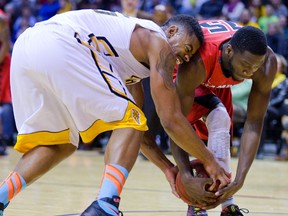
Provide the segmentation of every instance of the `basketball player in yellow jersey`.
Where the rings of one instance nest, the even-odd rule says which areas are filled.
[[[151,76],[151,90],[158,114],[165,129],[172,139],[183,149],[201,160],[214,181],[220,180],[222,187],[229,182],[226,172],[218,164],[212,154],[199,139],[181,111],[179,100],[172,79],[173,70],[176,63],[180,64],[189,61],[191,56],[197,51],[203,41],[203,34],[197,21],[192,17],[184,15],[179,15],[172,18],[161,28],[151,21],[124,16],[118,13],[106,11],[80,10],[57,15],[28,29],[19,37],[14,46],[11,67],[11,82],[13,103],[16,122],[19,133],[15,149],[24,154],[15,168],[0,186],[0,216],[15,195],[73,153],[77,149],[79,133],[84,142],[91,142],[99,133],[109,130],[113,130],[105,154],[105,170],[98,197],[81,215],[86,216],[102,215],[100,216],[120,215],[119,207],[120,195],[126,179],[136,160],[144,132],[148,129],[146,125],[146,119],[140,108],[142,104],[141,79]],[[125,84],[129,85],[129,91]]]

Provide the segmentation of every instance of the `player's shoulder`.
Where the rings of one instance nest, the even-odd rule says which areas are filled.
[[[267,50],[267,58],[273,60],[274,61],[278,61],[276,59],[276,55],[272,49],[272,47],[271,49],[268,45]]]
[[[267,50],[266,58],[262,66],[262,67],[259,68],[259,71],[254,74],[252,78],[254,84],[260,84],[256,85],[264,91],[270,90],[271,88],[272,83],[274,79],[275,75],[277,71],[277,61],[276,56],[272,49],[269,46]]]
[[[157,32],[150,29],[145,28],[137,25],[133,32],[133,38],[136,38],[139,44],[139,45],[144,46],[148,48],[153,48],[157,49],[160,47],[170,47],[168,41],[166,40],[168,39],[163,37],[162,33]]]
[[[167,39],[163,34],[163,32],[157,31],[156,30],[147,28],[137,24],[134,29],[133,34],[135,34],[139,35],[140,38],[146,39],[148,36],[150,40],[151,39],[154,38],[158,40],[160,39],[166,41],[167,41]]]
[[[266,56],[265,61],[262,68],[266,71],[270,73],[275,74],[277,70],[277,62],[276,55],[272,49],[268,46],[267,48],[267,52]]]

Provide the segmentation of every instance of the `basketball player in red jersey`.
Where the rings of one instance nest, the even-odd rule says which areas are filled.
[[[231,173],[230,160],[230,131],[232,112],[232,99],[230,87],[241,82],[245,79],[253,79],[253,86],[249,98],[247,116],[241,141],[240,154],[238,166],[235,178],[228,187],[217,192],[216,195],[222,195],[214,206],[222,203],[222,211],[221,216],[232,215],[242,215],[238,207],[234,203],[232,196],[243,186],[245,178],[250,168],[257,151],[262,130],[262,126],[268,103],[271,90],[271,86],[276,72],[276,59],[274,53],[267,45],[265,35],[259,29],[252,27],[240,27],[236,23],[217,20],[201,21],[200,24],[204,33],[205,42],[191,62],[179,67],[176,81],[181,98],[182,108],[189,120],[194,126],[201,139],[208,139],[207,146],[214,154],[222,166],[227,172]],[[188,154],[173,144],[172,151],[180,171],[185,178],[186,163],[184,158],[188,161]],[[187,215],[207,215],[206,211],[189,206]]]
[[[243,215],[235,204],[232,197],[243,185],[247,174],[251,166],[257,151],[262,130],[262,126],[268,103],[271,90],[271,86],[276,72],[276,59],[274,53],[267,45],[265,36],[261,30],[250,26],[242,28],[235,23],[227,21],[215,20],[199,21],[204,33],[204,43],[199,50],[193,57],[190,62],[179,65],[176,80],[177,90],[180,96],[182,106],[182,110],[196,130],[200,138],[207,141],[208,148],[212,151],[222,166],[227,172],[231,173],[230,162],[230,138],[231,118],[233,110],[232,105],[232,100],[230,86],[241,83],[245,79],[253,79],[253,84],[249,98],[247,116],[241,141],[240,153],[237,171],[235,179],[226,187],[215,193],[219,197],[216,203],[211,204],[208,198],[206,203],[201,201],[198,206],[202,206],[204,209],[189,206],[187,216],[191,216],[198,215],[207,216],[206,209],[214,208],[221,203],[222,207],[221,216],[226,216],[231,215],[236,216]],[[187,192],[194,200],[204,200],[205,193],[199,193],[198,188],[205,188],[205,180],[194,178],[191,174],[189,167],[189,155],[171,142],[171,150],[180,172],[182,176],[182,181]],[[152,161],[164,172],[171,186],[173,192],[175,193],[175,182],[173,178],[173,173],[169,171],[161,161],[165,161],[162,156],[157,160],[153,157]],[[142,145],[141,149],[145,156],[150,159],[149,148],[152,148],[146,138],[145,145]]]

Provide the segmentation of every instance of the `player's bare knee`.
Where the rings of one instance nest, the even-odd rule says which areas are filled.
[[[62,145],[57,145],[57,151],[63,155],[69,156],[74,153],[77,149],[77,147],[71,144],[60,144]]]

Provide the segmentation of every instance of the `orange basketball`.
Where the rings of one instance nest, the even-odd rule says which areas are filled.
[[[191,171],[192,175],[196,177],[205,178],[209,178],[209,176],[204,168],[203,164],[197,159],[195,159],[190,161]],[[180,173],[178,173],[176,177],[176,190],[182,200],[189,205],[193,205],[194,204],[190,197],[187,194],[182,183]]]

